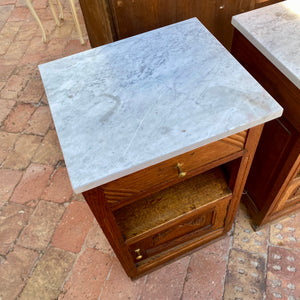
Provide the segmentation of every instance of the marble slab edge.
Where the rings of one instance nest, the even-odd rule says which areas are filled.
[[[265,123],[272,120],[280,117],[283,113],[283,109],[279,108],[276,112],[274,112],[267,117],[255,122],[249,123],[245,126],[239,127],[227,132],[224,134],[218,135],[213,138],[202,141],[181,149],[156,158],[130,168],[124,170],[120,172],[117,172],[111,175],[81,186],[76,187],[72,185],[73,191],[77,194],[81,193],[88,190],[98,187],[104,184],[120,178],[141,170],[159,163],[185,153],[206,145],[217,141],[240,132],[254,127]]]
[[[254,46],[268,59],[289,79],[292,83],[300,89],[300,78],[299,78],[292,72],[287,68],[273,55],[256,39],[253,36],[245,27],[239,23],[238,18],[244,14],[250,13],[248,12],[238,15],[232,17],[231,23],[248,41]]]

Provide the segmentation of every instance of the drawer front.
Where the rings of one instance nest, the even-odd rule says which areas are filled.
[[[170,159],[145,169],[139,171],[116,180],[101,186],[108,203],[111,207],[117,207],[140,194],[144,193],[162,185],[165,188],[188,177],[197,174],[197,169],[205,165],[243,150],[246,141],[247,131],[244,131],[239,133],[218,141]]]
[[[201,238],[201,236],[218,229],[223,228],[228,204],[231,197],[226,198],[205,208],[205,210],[201,209],[181,218],[174,223],[167,225],[161,230],[136,242],[128,245],[133,258],[135,262],[138,262],[183,243],[193,239],[197,237]]]

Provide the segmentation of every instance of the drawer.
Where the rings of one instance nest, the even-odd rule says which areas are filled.
[[[101,186],[108,204],[114,209],[121,206],[140,195],[144,195],[151,192],[156,191],[174,184],[199,173],[199,168],[218,160],[243,150],[247,135],[247,130],[239,133],[178,156],[121,178]]]
[[[163,229],[136,242],[128,243],[129,250],[135,262],[140,262],[163,251],[170,249],[183,243],[198,237],[200,238],[208,233],[223,227],[230,198],[227,198],[219,201],[204,209],[200,209],[182,217],[175,222],[165,225]]]

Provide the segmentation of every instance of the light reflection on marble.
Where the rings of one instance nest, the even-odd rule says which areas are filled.
[[[188,151],[280,116],[283,110],[201,24],[196,18],[185,21],[48,63],[40,66],[40,70],[54,121],[74,191],[79,193]]]
[[[232,24],[258,49],[287,77],[300,89],[300,0],[289,0],[281,2],[235,16],[232,19]]]

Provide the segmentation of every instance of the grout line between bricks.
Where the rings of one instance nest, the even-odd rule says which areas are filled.
[[[181,300],[183,299],[184,289],[185,289],[185,285],[188,279],[188,273],[192,257],[192,253],[189,257],[189,261],[187,265],[186,274],[186,275],[183,282],[182,290],[181,294],[179,298]]]

